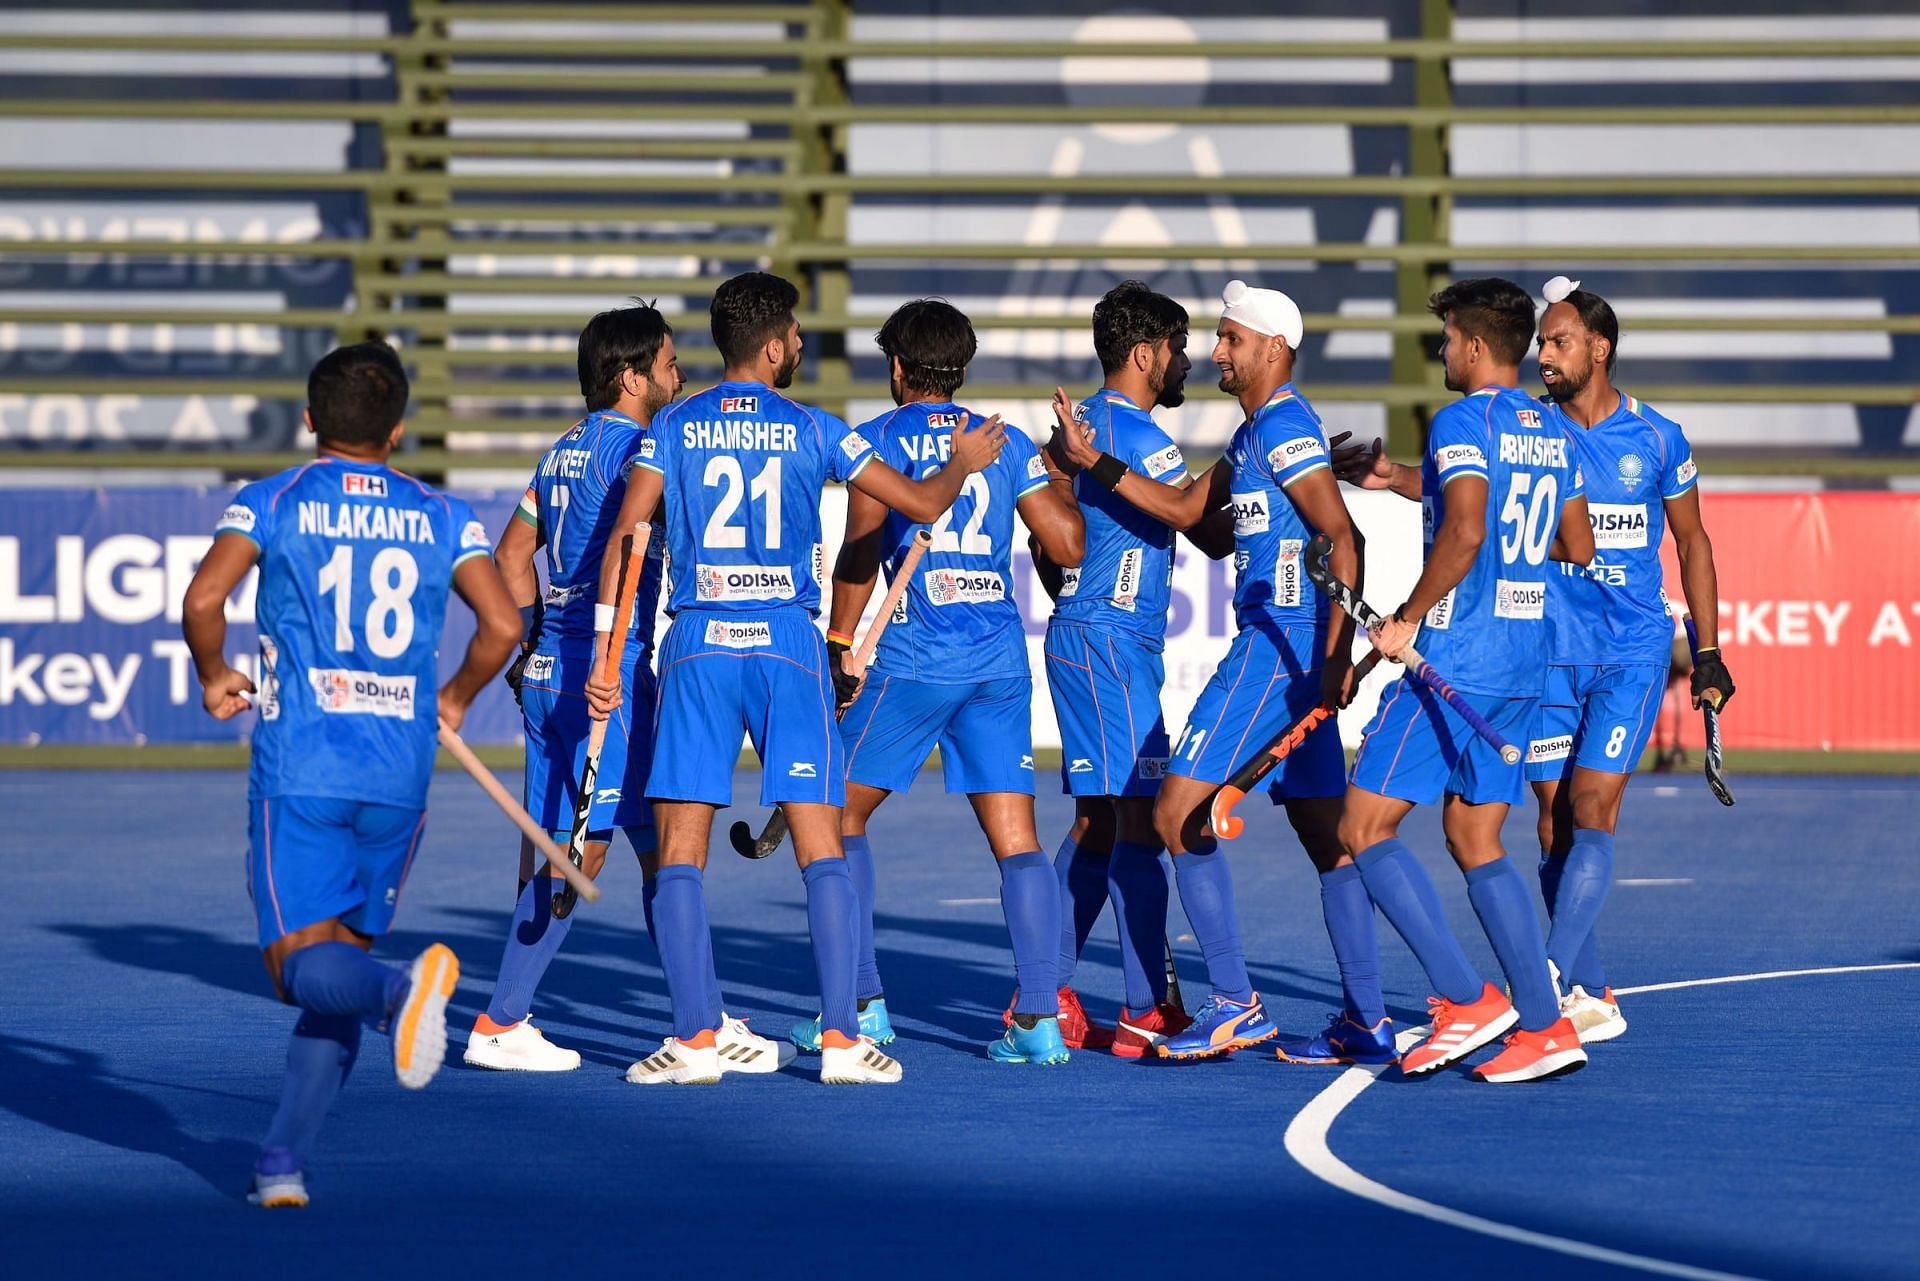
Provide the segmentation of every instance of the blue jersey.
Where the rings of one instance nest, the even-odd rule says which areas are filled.
[[[1224,457],[1232,470],[1231,497],[1234,519],[1236,581],[1234,599],[1237,626],[1243,629],[1263,620],[1280,626],[1319,625],[1327,618],[1328,602],[1305,578],[1305,545],[1317,531],[1308,525],[1287,496],[1286,489],[1304,476],[1330,468],[1328,449],[1319,416],[1290,383],[1278,389],[1233,435]]]
[[[491,538],[466,503],[380,464],[324,457],[243,487],[217,523],[216,534],[237,533],[256,543],[260,570],[256,609],[260,644],[259,723],[252,741],[249,793],[252,800],[299,794],[423,809],[437,742],[437,655],[454,568],[463,561],[490,553]]]
[[[932,542],[876,651],[877,668],[933,684],[975,683],[1029,675],[1024,628],[1011,590],[1015,505],[1048,483],[1046,468],[1031,440],[1019,429],[1009,427],[998,460],[969,478],[952,507],[931,526]],[[907,404],[859,428],[885,462],[917,481],[938,472],[950,459],[952,436],[965,412],[950,402]],[[883,528],[883,553],[888,580],[892,579],[920,526],[890,512]]]
[[[1171,591],[1174,531],[1083,474],[1075,478],[1075,493],[1085,524],[1085,553],[1080,567],[1065,573],[1065,585],[1053,611],[1059,619],[1116,630],[1135,637],[1157,653],[1163,648]],[[1188,477],[1182,452],[1149,415],[1116,391],[1104,388],[1080,403],[1075,416],[1091,428],[1093,447],[1121,459],[1134,471],[1156,481],[1177,484]]]
[[[1542,411],[1573,439],[1585,480],[1596,553],[1591,569],[1562,564],[1549,579],[1548,618],[1552,639],[1551,662],[1558,665],[1599,664],[1668,665],[1673,634],[1663,590],[1659,550],[1665,527],[1664,502],[1681,496],[1696,485],[1697,474],[1690,447],[1679,426],[1624,393],[1614,413],[1591,428],[1583,428],[1554,405]]]
[[[1540,406],[1515,388],[1488,387],[1441,409],[1434,419],[1422,465],[1424,542],[1428,552],[1445,515],[1445,487],[1469,475],[1487,481],[1486,536],[1468,573],[1426,616],[1416,645],[1434,668],[1461,690],[1494,695],[1537,697],[1543,688],[1549,641],[1545,616],[1547,578],[1558,573],[1547,559],[1565,502],[1583,491],[1573,445],[1559,423],[1546,418]]]
[[[629,470],[647,430],[623,414],[603,409],[589,413],[545,453],[515,516],[533,525],[545,543],[548,586],[539,643],[541,654],[591,654],[595,635],[595,615],[603,556],[625,495]],[[651,538],[634,608],[634,641],[627,654],[643,662],[653,646],[653,624],[662,582],[663,539]]]
[[[795,605],[817,615],[825,566],[819,514],[820,495],[827,480],[851,481],[875,456],[872,446],[837,417],[793,401],[759,382],[725,382],[662,411],[635,455],[635,464],[663,475],[670,579],[669,615],[688,610],[757,614]]]

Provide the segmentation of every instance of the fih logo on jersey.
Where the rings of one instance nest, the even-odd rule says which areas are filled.
[[[1243,538],[1266,532],[1271,524],[1267,493],[1263,490],[1247,493],[1230,493],[1231,508],[1234,519],[1234,532],[1236,537]]]
[[[795,595],[791,567],[759,565],[717,566],[698,564],[695,573],[696,598],[704,601],[789,599]]]
[[[758,396],[728,396],[721,398],[720,412],[730,414],[758,414]]]
[[[927,572],[922,578],[931,605],[940,606],[959,604],[976,604],[1003,600],[1005,596],[1004,582],[996,571],[969,571],[946,568],[937,568]]]
[[[342,474],[342,493],[348,495],[355,495],[384,497],[388,496],[387,478],[382,475],[352,472]]]
[[[716,619],[708,621],[705,632],[705,641],[709,644],[732,649],[742,649],[766,647],[772,644],[770,623],[765,621],[737,622]]]
[[[1541,427],[1542,420],[1539,413],[1531,409],[1516,410],[1516,418],[1522,426],[1531,429],[1537,429]]]
[[[1144,549],[1133,547],[1127,549],[1121,556],[1114,583],[1112,602],[1116,607],[1134,613],[1140,585]]]
[[[1570,755],[1572,744],[1572,735],[1564,735],[1558,737],[1542,740],[1534,740],[1529,743],[1526,759],[1528,764],[1533,764],[1566,759]]]
[[[1637,455],[1629,453],[1622,456],[1618,463],[1618,478],[1628,491],[1632,492],[1644,477],[1645,465],[1644,460]]]
[[[1536,582],[1496,580],[1495,617],[1510,619],[1534,620],[1543,619],[1546,590],[1544,581]]]
[[[328,714],[356,714],[412,721],[414,717],[415,678],[411,676],[398,677],[369,672],[340,669],[310,669],[307,673],[320,710]]]
[[[1280,543],[1276,562],[1274,584],[1274,604],[1283,607],[1299,606],[1302,598],[1303,557],[1304,541],[1297,539],[1283,539]]]
[[[1588,508],[1596,548],[1645,548],[1648,544],[1649,526],[1647,509],[1644,504],[1612,504],[1592,503]]]
[[[927,420],[928,426],[934,428],[958,429],[960,425],[960,415],[956,413],[938,412],[929,414]]]

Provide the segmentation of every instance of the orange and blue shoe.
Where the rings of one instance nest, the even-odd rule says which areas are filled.
[[[1428,1002],[1431,1015],[1431,1036],[1402,1057],[1400,1068],[1403,1075],[1414,1076],[1437,1070],[1487,1045],[1513,1027],[1518,1022],[1518,1015],[1510,1000],[1489,982],[1478,998],[1471,1003],[1455,1003],[1440,997],[1429,997]]]
[[[1160,1058],[1193,1059],[1229,1054],[1277,1036],[1278,1029],[1267,1016],[1256,992],[1248,1003],[1235,1002],[1214,994],[1193,1015],[1193,1022],[1186,1030],[1159,1043],[1156,1049]]]
[[[1191,1026],[1192,1020],[1180,1006],[1167,1002],[1147,1009],[1144,1013],[1136,1014],[1122,1006],[1116,1026],[1111,1051],[1117,1058],[1140,1058],[1156,1053],[1158,1046],[1170,1037],[1177,1035]]]
[[[1400,1056],[1395,1043],[1395,1032],[1390,1018],[1384,1017],[1377,1023],[1370,1026],[1362,1022],[1348,1009],[1332,1015],[1325,1030],[1311,1038],[1282,1038],[1276,1047],[1276,1055],[1279,1061],[1307,1065],[1389,1065],[1398,1061]]]

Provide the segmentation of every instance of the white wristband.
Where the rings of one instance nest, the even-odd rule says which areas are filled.
[[[594,618],[595,632],[611,633],[614,628],[616,613],[616,607],[609,604],[600,603],[595,605]]]

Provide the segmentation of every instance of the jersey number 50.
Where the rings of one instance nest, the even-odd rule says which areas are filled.
[[[1502,562],[1513,565],[1524,553],[1525,563],[1533,565],[1542,564],[1552,540],[1556,524],[1557,478],[1551,474],[1540,476],[1537,485],[1532,473],[1516,472],[1511,475],[1510,487],[1500,513]]]
[[[419,580],[419,568],[412,554],[402,547],[385,547],[374,556],[369,573],[371,595],[362,626],[369,649],[380,658],[396,658],[410,645],[415,626],[411,595]],[[352,608],[354,547],[342,544],[318,573],[319,594],[334,596],[334,649],[342,654],[355,652],[355,638],[352,626]]]

